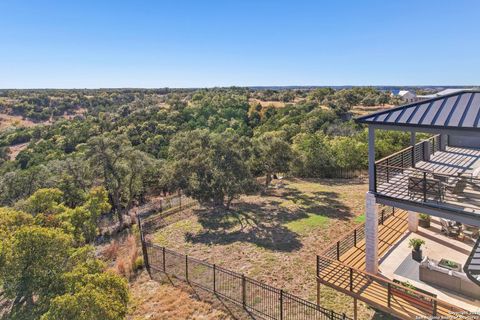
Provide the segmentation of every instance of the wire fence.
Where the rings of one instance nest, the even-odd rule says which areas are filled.
[[[368,177],[368,171],[364,169],[350,168],[329,168],[315,174],[315,178],[330,178],[335,179],[333,178],[344,179],[364,178]]]
[[[142,235],[142,246],[147,267],[150,271],[162,272],[202,289],[228,300],[265,319],[294,320],[325,320],[350,319],[344,314],[338,313],[333,310],[327,309],[277,288],[268,285],[227,269],[188,256],[145,241]]]

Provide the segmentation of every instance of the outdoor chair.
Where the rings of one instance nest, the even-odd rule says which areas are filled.
[[[461,225],[454,224],[451,220],[449,220],[441,218],[440,220],[441,224],[441,231],[445,233],[448,236],[458,236],[462,230]]]

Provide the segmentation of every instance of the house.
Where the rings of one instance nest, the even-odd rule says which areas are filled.
[[[452,94],[464,91],[474,90],[475,89],[461,88],[448,88],[446,89],[445,89],[436,93],[427,95],[419,95],[417,96],[417,100],[425,100],[432,99],[438,97]]]
[[[480,309],[480,281],[476,281],[480,274],[480,261],[475,250],[478,248],[478,234],[480,227],[480,152],[480,91],[466,90],[452,90],[431,99],[379,112],[359,118],[357,122],[368,125],[369,133],[369,191],[366,196],[366,271],[373,274],[379,274],[378,238],[378,210],[377,203],[405,210],[408,214],[408,229],[410,233],[423,235],[431,240],[430,246],[435,247],[435,243],[448,244],[457,239],[449,239],[452,234],[461,238],[470,237],[471,244],[468,248],[472,253],[463,255],[453,250],[451,254],[454,258],[445,255],[449,246],[438,245],[437,252],[431,252],[437,255],[436,265],[427,270],[437,270],[441,275],[441,268],[435,269],[441,261],[463,260],[455,262],[460,266],[456,273],[443,277],[439,285],[458,282],[454,276],[458,276],[464,283],[454,290],[450,287],[445,290],[479,299],[471,303]],[[376,129],[395,130],[409,132],[411,137],[411,146],[381,160],[375,160],[375,133]],[[438,234],[419,230],[419,214],[425,214],[435,219],[439,230]],[[416,134],[421,132],[433,135],[429,140],[416,142]],[[455,248],[463,253],[465,249],[460,243]]]
[[[317,256],[317,298],[321,295],[320,285],[326,285],[353,297],[355,318],[357,299],[400,319],[431,318],[458,318],[479,319],[480,308],[480,91],[462,90],[367,115],[356,119],[357,123],[368,125],[369,190],[366,195],[366,215],[364,224],[333,244],[331,248]],[[408,132],[410,136],[410,146],[382,159],[375,159],[375,138],[377,130],[392,130]],[[431,136],[424,141],[417,141],[417,133],[425,133]],[[408,248],[410,244],[417,246],[420,250]]]
[[[405,102],[408,103],[415,102],[417,99],[417,97],[415,93],[408,90],[400,90],[397,95]]]

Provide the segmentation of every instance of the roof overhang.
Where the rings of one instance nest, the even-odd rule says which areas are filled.
[[[480,136],[480,91],[476,90],[465,90],[427,100],[420,101],[381,111],[354,119],[358,123],[365,124],[380,129],[423,132],[447,134],[467,136]]]

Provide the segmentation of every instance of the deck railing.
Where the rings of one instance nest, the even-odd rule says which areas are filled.
[[[324,250],[320,255],[327,257],[331,259],[340,260],[340,257],[352,248],[357,246],[357,244],[365,238],[365,223],[361,223],[361,224],[355,227],[352,231],[347,234],[342,236],[335,241],[333,241],[331,245]],[[395,215],[395,208],[391,207],[385,206],[380,209],[379,214],[379,219],[378,223],[381,225],[390,217]]]
[[[437,135],[422,141],[412,146],[410,146],[391,155],[379,160],[375,162],[375,191],[377,191],[377,187],[381,184],[387,182],[398,173],[403,173],[405,169],[415,167],[416,164],[421,161],[426,161],[428,156],[432,155],[440,149],[440,135]]]
[[[396,310],[400,313],[406,310],[411,314],[419,316],[423,315],[430,316],[447,316],[455,319],[456,312],[460,319],[462,314],[465,310],[440,300],[438,300],[435,296],[426,294],[413,288],[402,285],[381,277],[373,275],[346,265],[340,262],[324,256],[317,256],[317,277],[320,282],[331,287],[360,299],[365,302],[384,309]]]

